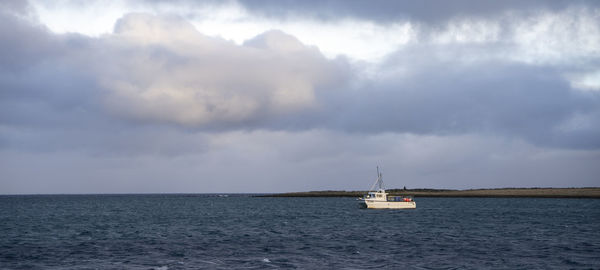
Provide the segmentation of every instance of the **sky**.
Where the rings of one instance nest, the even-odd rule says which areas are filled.
[[[491,1],[485,0],[429,1],[290,0],[276,1],[198,1],[4,0],[0,2],[0,194],[143,193],[201,193],[276,192],[323,190],[367,190],[376,179],[375,166],[381,166],[386,187],[469,189],[511,187],[600,187],[600,1]]]

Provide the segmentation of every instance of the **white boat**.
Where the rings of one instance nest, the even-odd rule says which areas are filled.
[[[379,171],[379,169],[377,166],[377,173],[378,177],[375,183],[371,187],[368,193],[361,198],[357,198],[360,202],[360,206],[364,208],[383,209],[416,209],[416,203],[411,196],[388,196],[384,188],[382,177],[382,175]],[[379,186],[377,190],[373,190],[375,186]]]

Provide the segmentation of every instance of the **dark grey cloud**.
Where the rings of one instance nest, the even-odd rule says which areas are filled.
[[[0,193],[189,192],[270,192],[319,189],[368,189],[372,164],[384,165],[389,186],[460,188],[519,186],[589,186],[597,184],[600,137],[600,91],[573,88],[569,75],[598,71],[598,56],[592,48],[573,55],[561,47],[548,61],[510,41],[426,42],[402,46],[378,64],[355,62],[345,58],[327,59],[316,49],[281,31],[268,31],[241,45],[201,34],[181,18],[131,14],[118,21],[115,33],[95,38],[72,34],[55,34],[19,15],[0,13]],[[460,12],[486,14],[466,7]],[[451,12],[440,19],[459,16]]]
[[[72,46],[76,40],[84,38],[73,35],[58,36],[51,33],[42,26],[32,25],[29,21],[13,16],[4,14],[0,16],[1,23],[0,30],[2,37],[2,49],[0,53],[0,123],[8,129],[16,128],[33,129],[28,132],[36,132],[36,129],[58,129],[72,126],[80,121],[87,114],[97,109],[93,101],[97,88],[87,72],[81,70],[81,67],[73,62],[73,55],[77,55],[78,46]]]
[[[2,38],[2,50],[0,50],[0,148],[35,152],[58,153],[65,151],[73,151],[102,156],[127,156],[145,154],[178,155],[203,151],[206,147],[203,137],[185,130],[178,130],[168,126],[150,126],[121,119],[108,112],[103,103],[106,91],[98,77],[109,62],[110,58],[101,59],[104,55],[102,40],[74,34],[58,35],[50,32],[44,27],[13,15],[0,13],[0,34]]]
[[[472,17],[485,18],[494,17],[506,12],[515,12],[527,14],[531,14],[542,11],[560,11],[572,6],[588,6],[597,7],[600,3],[589,0],[574,1],[562,0],[543,0],[521,1],[515,0],[501,1],[485,0],[481,1],[473,0],[443,1],[430,0],[420,1],[390,1],[382,0],[368,1],[354,0],[296,1],[292,0],[276,1],[266,1],[238,0],[242,5],[252,12],[265,16],[283,19],[308,16],[325,20],[333,20],[343,18],[356,18],[386,23],[389,22],[410,20],[416,22],[437,24],[458,17]]]
[[[506,136],[521,137],[537,145],[599,149],[600,145],[600,131],[597,118],[600,106],[600,94],[592,92],[581,92],[572,90],[567,82],[554,69],[507,63],[493,61],[465,67],[456,67],[450,63],[438,62],[406,79],[390,79],[366,85],[362,90],[344,97],[328,97],[334,99],[329,106],[336,109],[325,114],[334,116],[329,124],[348,131],[374,133],[387,131],[442,135],[447,134],[476,133],[502,134]],[[589,116],[593,122],[586,128],[561,129],[560,127],[579,115]]]
[[[368,189],[375,163],[384,166],[388,186],[462,188],[521,186],[597,186],[600,139],[600,94],[593,82],[586,90],[574,87],[572,77],[598,72],[596,12],[579,9],[559,13],[572,7],[597,6],[595,1],[546,1],[360,2],[356,1],[240,2],[254,14],[286,19],[313,17],[328,20],[356,18],[382,23],[409,20],[421,25],[416,39],[402,45],[380,62],[368,63],[342,57],[327,60],[316,47],[307,46],[290,34],[277,30],[267,31],[241,45],[204,35],[180,17],[130,14],[117,21],[114,33],[97,37],[54,33],[33,21],[24,2],[16,1],[0,12],[0,193],[195,192],[270,192],[325,189]],[[485,18],[475,22],[443,23],[458,17]],[[485,32],[499,25],[499,32]],[[539,11],[537,18],[524,16]]]
[[[67,151],[44,153],[0,150],[0,189],[2,193],[80,193],[197,192],[275,192],[330,189],[363,190],[371,186],[376,163],[383,166],[386,185],[391,188],[406,186],[410,188],[423,187],[454,188],[527,187],[537,186],[552,187],[596,186],[599,169],[597,165],[600,160],[598,151],[576,151],[557,149],[537,148],[523,142],[474,135],[452,136],[417,136],[391,133],[372,136],[358,136],[326,131],[286,132],[263,131],[252,132],[231,132],[214,134],[213,139],[221,141],[222,145],[210,149],[204,154],[171,156],[159,155],[123,156],[91,156],[86,153]]]
[[[93,38],[72,34],[58,35],[15,16],[3,15],[0,30],[3,40],[0,82],[0,143],[0,147],[47,151],[70,149],[102,155],[126,155],[147,154],[174,155],[206,151],[209,146],[201,134],[241,130],[301,131],[315,129],[327,129],[356,134],[403,133],[440,136],[478,133],[520,138],[539,146],[584,149],[600,149],[600,92],[573,90],[563,74],[574,67],[535,65],[503,59],[479,59],[485,49],[478,45],[464,45],[454,51],[451,46],[408,46],[389,56],[379,68],[381,76],[365,80],[352,81],[357,73],[344,58],[326,60],[318,51],[279,31],[267,32],[241,46],[202,35],[178,18],[163,18],[138,14],[129,16],[118,22],[116,33],[107,37]],[[437,51],[449,54],[449,58],[438,56]],[[506,50],[506,46],[499,44],[494,50]],[[154,34],[140,39],[135,35]],[[222,116],[237,110],[241,113]],[[167,31],[176,25],[177,31]],[[247,103],[257,107],[246,108]],[[460,59],[476,59],[465,62]]]
[[[9,13],[21,15],[30,15],[32,11],[30,6],[29,5],[28,1],[16,0],[5,0],[0,2],[0,12],[5,13]]]
[[[351,87],[332,91],[319,91],[320,109],[273,121],[274,128],[297,130],[314,128],[333,129],[351,133],[372,134],[390,132],[440,136],[463,134],[484,134],[523,139],[537,146],[579,149],[600,149],[600,91],[575,89],[565,74],[593,70],[598,67],[596,56],[574,62],[562,61],[548,64],[526,63],[502,56],[517,51],[512,44],[503,44],[499,42],[490,44],[463,44],[459,46],[443,44],[406,46],[387,57],[386,62],[380,65],[375,77],[361,81]]]

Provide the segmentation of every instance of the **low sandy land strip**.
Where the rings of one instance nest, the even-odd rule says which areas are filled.
[[[592,187],[587,188],[510,188],[488,189],[455,190],[439,189],[391,189],[386,191],[391,195],[410,195],[416,197],[531,197],[554,198],[600,198],[600,188]],[[260,195],[263,197],[362,197],[367,191],[310,191],[308,192],[295,192],[274,194]]]

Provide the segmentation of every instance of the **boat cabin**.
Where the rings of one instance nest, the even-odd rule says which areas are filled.
[[[374,191],[367,192],[369,193],[365,195],[364,196],[365,199],[376,200],[386,201],[387,199],[387,194],[389,194],[384,191],[386,190],[381,189],[376,192]]]
[[[409,202],[413,201],[413,200],[412,196],[388,196],[389,193],[386,193],[385,190],[381,189],[376,192],[374,191],[368,192],[368,194],[364,195],[364,200],[379,201],[400,202]]]

